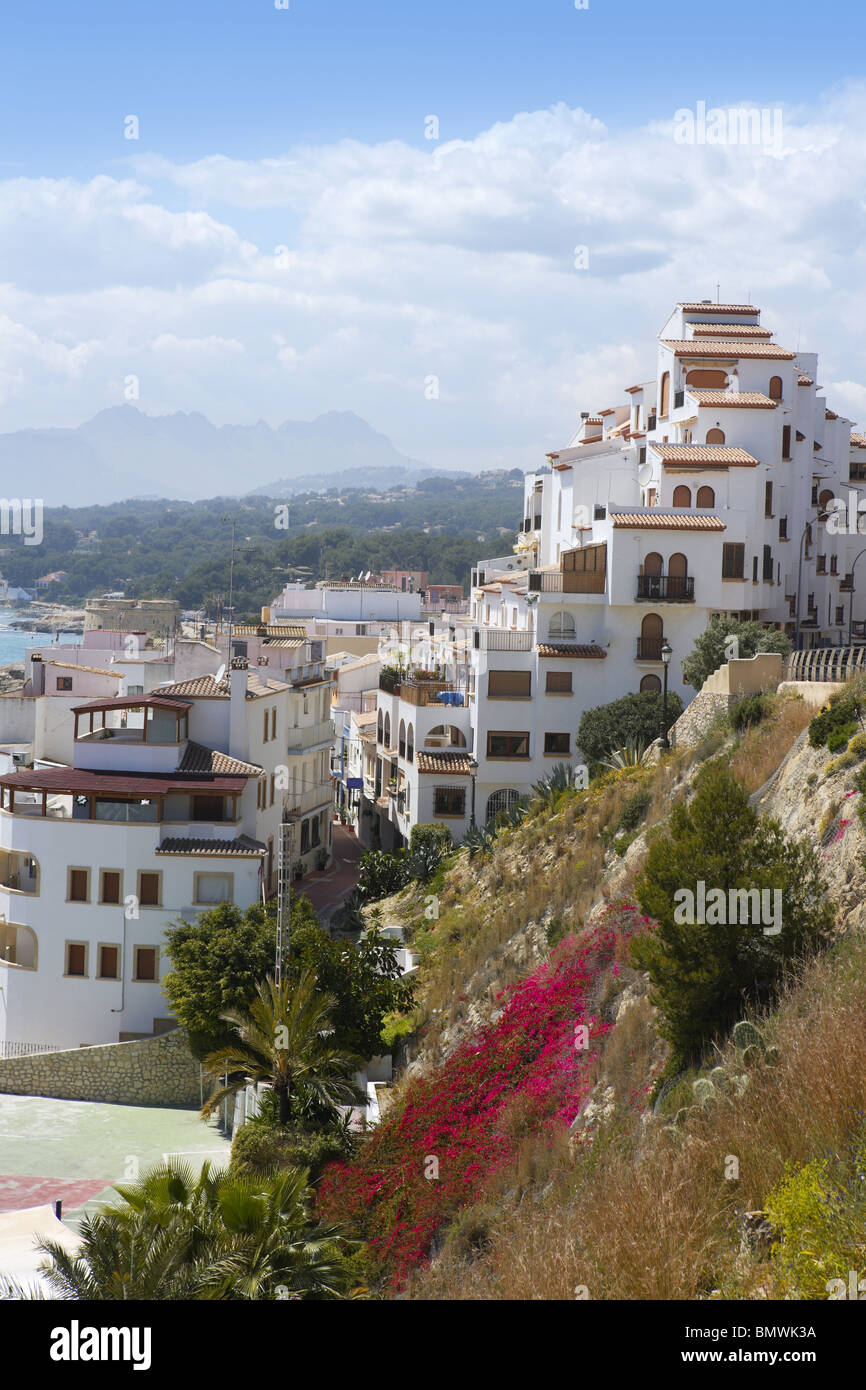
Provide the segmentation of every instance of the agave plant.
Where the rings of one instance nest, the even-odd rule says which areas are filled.
[[[551,803],[561,792],[577,785],[577,774],[574,766],[566,763],[557,763],[550,772],[535,783],[532,788],[532,797],[545,803]]]
[[[484,858],[491,854],[496,842],[496,829],[492,822],[488,822],[484,827],[472,826],[466,833],[463,840],[463,846],[467,849],[470,860],[479,855]]]
[[[650,765],[653,753],[652,745],[646,746],[640,741],[630,741],[623,746],[610,751],[608,758],[601,760],[601,765],[614,770],[619,770],[627,768],[643,768]]]

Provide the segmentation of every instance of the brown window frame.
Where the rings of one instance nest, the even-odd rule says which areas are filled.
[[[571,749],[571,735],[567,732],[557,732],[545,731],[544,736],[544,755],[550,755],[569,756]],[[565,747],[558,748],[549,746],[550,742],[554,740],[565,740]]]
[[[98,901],[99,905],[121,906],[123,902],[123,871],[119,869],[109,869],[101,868],[99,872],[99,894]],[[105,897],[105,880],[108,875],[116,876],[118,881],[118,895],[116,899],[110,899]]]
[[[90,904],[91,883],[90,879],[91,871],[90,867],[80,866],[68,866],[67,873],[67,894],[66,901],[69,903]],[[85,874],[85,895],[81,897],[72,897],[73,875]]]
[[[145,944],[133,946],[133,968],[131,978],[133,983],[137,982],[159,984],[160,954],[160,948],[156,945]],[[139,952],[152,952],[154,957],[153,970],[153,975],[141,975],[139,968]]]
[[[743,582],[745,578],[745,545],[741,542],[727,542],[722,544],[722,572],[721,576],[723,580],[733,580]]]
[[[139,870],[137,877],[137,898],[139,907],[158,908],[162,908],[162,871],[145,871]],[[155,878],[157,881],[157,902],[145,902],[142,890],[142,883],[145,878]]]
[[[532,698],[532,672],[527,670],[519,668],[515,669],[488,669],[488,682],[487,695],[488,699],[519,699],[524,700]]]
[[[89,942],[76,939],[66,939],[64,946],[64,978],[89,979]],[[83,971],[73,971],[69,970],[70,962],[70,948],[80,949],[83,954]]]
[[[449,786],[447,787],[434,787],[434,808],[433,813],[435,817],[455,818],[464,819],[466,812],[466,787]],[[452,802],[460,809],[440,809],[440,797]]]
[[[546,675],[546,682],[545,693],[557,695],[573,695],[573,671],[547,670]],[[556,682],[562,682],[561,688],[556,688]]]
[[[122,948],[120,943],[108,942],[98,942],[97,947],[97,972],[94,979],[118,982],[122,977]],[[103,968],[103,955],[105,951],[116,951],[116,970],[114,974],[106,974]]]
[[[530,731],[511,731],[495,730],[487,732],[486,753],[487,758],[493,760],[529,760]],[[510,752],[493,752],[491,745],[492,739],[525,740],[526,744],[526,753]]]

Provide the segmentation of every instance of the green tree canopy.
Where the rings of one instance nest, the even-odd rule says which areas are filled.
[[[631,953],[635,965],[649,972],[653,988],[652,999],[661,1013],[660,1031],[673,1048],[672,1064],[677,1068],[700,1058],[712,1040],[723,1037],[749,1003],[763,1005],[772,999],[787,968],[816,952],[828,937],[834,919],[815,851],[805,842],[788,839],[777,821],[758,817],[728,766],[715,760],[700,773],[692,803],[676,805],[669,822],[669,833],[653,841],[635,891],[642,910],[657,921],[657,929],[632,940]],[[682,890],[693,892],[697,903],[701,881],[706,895],[713,889],[737,889],[762,891],[781,892],[781,931],[766,932],[766,921],[733,922],[728,908],[723,922],[682,922]]]
[[[741,621],[715,616],[696,641],[692,651],[682,664],[683,679],[698,691],[709,676],[729,659],[730,639],[735,638],[737,642],[736,653],[739,658],[748,658],[763,652],[778,653],[785,657],[791,650],[791,641],[784,632],[766,627],[758,621]]]
[[[663,694],[658,692],[632,693],[614,701],[585,711],[580,722],[577,735],[577,744],[587,762],[594,763],[606,758],[612,750],[634,742],[647,745],[664,734]],[[676,722],[683,710],[682,699],[674,692],[669,692],[667,699],[667,720],[668,728]]]

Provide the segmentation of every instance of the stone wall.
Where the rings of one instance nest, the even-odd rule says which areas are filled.
[[[737,697],[728,694],[702,689],[690,703],[669,732],[669,736],[672,747],[679,748],[692,748],[702,743],[719,714],[726,712]]]
[[[185,1032],[180,1028],[161,1035],[135,1041],[23,1056],[0,1060],[0,1093],[149,1106],[200,1107],[201,1101],[199,1064],[190,1053]]]

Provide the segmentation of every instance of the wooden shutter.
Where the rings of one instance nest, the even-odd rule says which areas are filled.
[[[514,698],[531,696],[531,672],[519,670],[489,670],[488,675],[488,697],[509,697]]]

